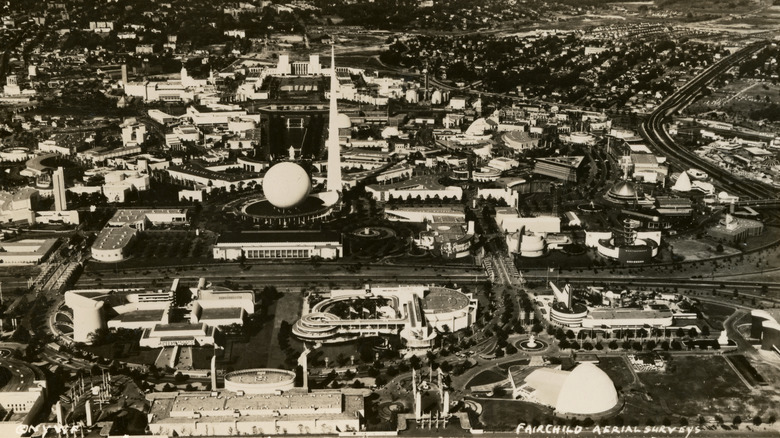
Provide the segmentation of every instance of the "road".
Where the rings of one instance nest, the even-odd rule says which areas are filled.
[[[671,116],[687,106],[697,98],[705,87],[715,80],[718,76],[766,46],[770,42],[764,41],[752,44],[724,58],[707,68],[678,90],[673,93],[660,104],[639,127],[639,132],[653,150],[665,156],[669,159],[684,166],[698,168],[704,170],[730,194],[759,199],[777,198],[778,190],[770,186],[739,177],[703,159],[692,152],[675,144],[663,125]]]

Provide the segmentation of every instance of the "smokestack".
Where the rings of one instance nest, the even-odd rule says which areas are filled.
[[[121,73],[123,86],[126,86],[128,82],[127,66],[126,64],[122,64],[121,69]]]

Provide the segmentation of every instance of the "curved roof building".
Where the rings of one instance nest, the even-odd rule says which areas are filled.
[[[539,257],[543,255],[546,247],[546,243],[543,237],[538,235],[526,235],[522,237],[520,245],[520,252],[521,256],[526,257]]]
[[[616,199],[626,201],[634,200],[637,196],[637,192],[636,187],[634,183],[630,181],[621,180],[614,184],[610,190],[609,193],[610,196]]]
[[[595,414],[608,411],[618,405],[618,396],[614,384],[607,374],[592,363],[582,363],[573,370],[565,379],[558,396],[555,408],[557,412],[565,414],[575,414],[580,415]]]
[[[542,368],[535,370],[528,375],[520,386],[514,386],[513,380],[513,394],[515,398],[519,397],[529,401],[552,407],[558,415],[567,416],[594,416],[612,411],[619,406],[620,401],[613,382],[606,373],[593,364],[589,363],[582,363],[571,372],[548,368]]]

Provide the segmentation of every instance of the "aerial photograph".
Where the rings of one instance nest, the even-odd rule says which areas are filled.
[[[274,437],[689,437],[780,438],[780,67],[780,0],[3,0],[0,4],[0,438]]]

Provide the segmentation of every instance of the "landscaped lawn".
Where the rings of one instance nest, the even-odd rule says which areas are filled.
[[[488,384],[497,383],[507,378],[507,374],[499,374],[498,372],[491,370],[486,370],[481,372],[472,378],[469,382],[466,387],[471,388],[475,386],[488,385]]]

